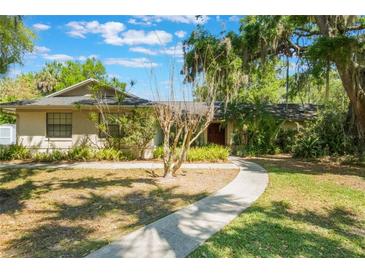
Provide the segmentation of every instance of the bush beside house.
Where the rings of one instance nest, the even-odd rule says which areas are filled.
[[[186,160],[189,162],[193,162],[202,161],[212,162],[227,161],[230,153],[230,149],[227,147],[216,145],[206,145],[208,146],[195,147],[191,147],[188,152]],[[154,151],[154,158],[157,159],[162,159],[163,155],[163,147],[157,147]]]
[[[42,162],[73,161],[92,161],[103,160],[110,161],[133,160],[137,158],[133,154],[113,148],[93,149],[87,146],[76,146],[69,150],[68,151],[54,150],[48,153],[44,152],[40,153],[32,153],[29,149],[19,145],[13,145],[9,146],[0,147],[0,161],[21,160],[26,160]],[[229,148],[216,145],[208,145],[210,146],[194,147],[189,150],[187,157],[187,161],[191,162],[202,161],[212,162],[227,161],[230,152]],[[162,159],[163,152],[161,147],[157,147],[154,151],[153,155],[155,159]]]

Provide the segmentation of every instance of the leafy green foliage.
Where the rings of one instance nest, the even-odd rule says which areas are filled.
[[[303,128],[294,147],[294,157],[313,158],[321,156],[328,156],[326,155],[335,156],[349,154],[353,154],[358,152],[357,141],[346,132],[345,124],[347,117],[347,113],[334,108],[325,108],[320,114],[317,120]]]
[[[126,84],[121,82],[116,78],[109,79],[105,67],[100,60],[93,58],[89,58],[84,62],[68,61],[64,63],[58,62],[53,62],[46,64],[40,72],[36,74],[37,86],[38,90],[43,94],[48,94],[65,88],[90,78],[92,78],[111,86],[115,87],[125,92]]]
[[[1,15],[0,20],[0,74],[3,74],[7,72],[9,68],[9,65],[17,63],[22,63],[22,58],[25,53],[32,51],[33,47],[33,42],[34,34],[24,25],[20,16],[7,16]]]
[[[129,153],[124,153],[120,150],[117,150],[113,148],[106,148],[98,150],[94,155],[94,158],[98,160],[104,160],[115,161],[126,160],[131,159],[131,154]]]
[[[276,153],[278,149],[276,142],[277,137],[283,121],[274,117],[265,111],[265,104],[259,104],[254,105],[245,113],[238,109],[238,104],[229,104],[227,111],[227,118],[234,118],[236,123],[235,128],[233,133],[234,153],[240,156],[247,155],[270,154]]]
[[[52,152],[47,152],[49,153],[43,152],[34,153],[31,157],[32,160],[42,162],[53,162],[67,160],[67,153],[64,152],[59,150],[52,150]]]
[[[192,147],[188,150],[187,155],[187,161],[190,162],[205,161],[212,162],[227,161],[230,153],[230,149],[229,148],[217,145],[205,145],[207,146],[196,147]],[[153,155],[155,159],[162,159],[163,155],[163,147],[158,147],[154,149]]]
[[[36,81],[33,73],[26,74],[22,74],[15,78],[4,78],[0,80],[0,103],[4,103],[23,99],[32,99],[38,97],[39,93],[36,87]],[[4,113],[0,113],[0,124],[9,123],[15,123],[15,116],[6,114]]]
[[[79,146],[75,146],[71,148],[71,149],[67,151],[67,157],[69,160],[76,161],[85,161],[93,158],[93,152],[91,148],[85,145],[81,145]]]
[[[230,149],[229,148],[217,145],[207,145],[209,146],[195,147],[190,148],[187,154],[187,161],[191,162],[202,161],[216,162],[221,161],[227,161],[230,153]]]
[[[218,39],[206,31],[200,26],[197,28],[184,43],[184,48],[186,53],[184,63],[184,67],[183,72],[185,76],[185,81],[190,82],[197,78],[197,74],[204,72],[208,81],[216,83],[219,83],[219,92],[216,99],[225,101],[231,98],[237,93],[237,89],[245,83],[246,78],[242,70],[242,60],[234,51],[232,44],[237,36],[233,33],[229,33],[230,39]],[[196,90],[196,97],[204,99],[204,88]]]
[[[125,114],[118,117],[117,121],[124,135],[122,138],[122,142],[130,146],[135,147],[142,152],[147,146],[150,141],[154,138],[156,131],[156,121],[155,116],[153,110],[149,109],[135,109],[129,114]]]
[[[136,108],[129,112],[119,113],[104,113],[100,115],[101,120],[96,112],[90,115],[90,119],[95,122],[98,129],[102,132],[105,137],[107,147],[109,148],[120,149],[127,146],[132,148],[137,149],[139,157],[143,157],[143,152],[154,137],[156,132],[157,125],[154,113],[152,109],[142,108]],[[112,126],[117,127],[120,134],[119,136],[112,134],[111,129]]]
[[[83,161],[100,160],[115,161],[126,160],[130,160],[134,159],[132,154],[125,152],[111,148],[93,149],[85,145],[76,146],[68,150],[63,151],[55,149],[50,152],[39,152],[33,153],[27,148],[21,145],[12,145],[8,146],[0,146],[0,161],[19,160],[29,160],[43,162],[71,161]]]
[[[0,159],[1,161],[10,160],[17,160],[28,159],[30,156],[31,155],[29,149],[26,148],[20,145],[12,145],[8,146],[0,146]]]
[[[21,74],[16,78],[4,78],[0,80],[0,102],[7,102],[11,101],[18,100],[34,99],[40,95],[36,87],[36,79],[34,73],[29,73],[25,74]]]

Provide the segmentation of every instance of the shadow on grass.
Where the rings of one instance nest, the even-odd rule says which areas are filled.
[[[84,179],[70,183],[61,181],[56,187],[56,189],[63,188],[90,188],[91,192],[77,199],[82,202],[77,205],[72,205],[65,203],[55,203],[52,208],[41,211],[37,211],[37,214],[44,214],[45,217],[39,222],[39,226],[31,228],[27,231],[19,238],[6,243],[7,247],[6,252],[7,256],[16,257],[81,257],[86,255],[92,251],[109,243],[105,238],[96,240],[92,235],[95,231],[83,225],[86,222],[105,217],[109,214],[113,214],[117,216],[110,225],[117,225],[116,231],[119,235],[124,232],[152,222],[174,211],[179,202],[183,201],[189,203],[198,200],[207,195],[204,191],[193,195],[174,193],[176,186],[162,188],[156,185],[155,179],[137,180],[138,179],[115,180],[107,181],[83,178]],[[101,186],[118,186],[129,187],[137,181],[155,185],[151,191],[135,191],[132,193],[121,196],[116,196],[105,194],[101,195],[92,191]],[[31,188],[34,186],[30,183],[27,188]],[[126,217],[130,221],[124,221]]]
[[[292,158],[288,156],[275,155],[269,156],[262,156],[254,158],[249,160],[259,164],[272,173],[297,173],[315,175],[319,175],[327,173],[338,175],[344,175],[357,176],[365,178],[365,169],[357,166],[347,166],[324,163],[316,161],[308,161],[297,159]]]
[[[323,214],[312,211],[306,211],[303,213],[292,213],[285,202],[272,202],[271,205],[266,207],[254,206],[248,209],[244,214],[245,220],[241,220],[238,224],[233,224],[225,230],[218,233],[209,240],[208,244],[202,246],[190,255],[190,257],[219,257],[223,256],[234,257],[364,257],[365,253],[364,232],[363,223],[357,220],[353,214],[342,208],[334,208]],[[344,245],[347,240],[358,247],[354,249]],[[320,233],[318,230],[326,229],[326,233]],[[303,225],[310,225],[311,229],[304,228]],[[296,224],[301,223],[300,228]],[[338,240],[340,236],[343,240]]]
[[[94,190],[107,187],[126,187],[130,188],[135,183],[151,184],[155,185],[155,179],[146,178],[138,179],[127,178],[110,180],[99,178],[87,177],[77,180],[60,180],[57,178],[52,178],[46,181],[39,182],[28,179],[33,175],[37,174],[39,170],[31,169],[24,169],[20,170],[10,169],[2,172],[4,173],[0,179],[0,183],[11,182],[20,179],[24,180],[24,182],[15,186],[14,188],[8,188],[0,189],[0,214],[11,214],[20,211],[24,208],[24,202],[27,200],[36,198],[48,192],[60,189],[85,189]]]
[[[27,232],[22,237],[11,242],[7,257],[75,257],[88,254],[89,250],[100,247],[108,243],[106,240],[94,240],[86,239],[89,234],[93,232],[93,230],[78,226],[67,226],[58,224],[54,222],[41,225],[35,229]]]

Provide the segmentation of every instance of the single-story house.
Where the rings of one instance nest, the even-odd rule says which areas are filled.
[[[98,103],[91,94],[90,86],[98,80],[93,79],[88,79],[42,98],[33,100],[24,100],[0,104],[0,109],[4,112],[11,114],[16,115],[16,129],[17,143],[29,148],[42,152],[46,152],[55,149],[64,150],[80,144],[86,140],[91,146],[102,147],[104,139],[94,122],[90,118],[90,113],[98,111],[97,105]],[[213,143],[222,145],[231,146],[234,121],[222,121],[222,111],[221,104],[217,103],[214,121],[210,125],[201,137],[198,143],[203,144]],[[148,108],[153,107],[154,102],[141,98],[129,93],[124,96],[122,102],[115,96],[117,89],[111,86],[109,87],[104,87],[102,91],[105,97],[104,101],[108,106],[109,112],[127,112],[134,108]],[[313,105],[284,104],[268,105],[267,110],[274,115],[284,117],[288,124],[298,121],[300,122],[315,117],[317,108]],[[150,149],[146,151],[146,158],[150,157],[153,147],[162,144],[161,132],[156,128],[156,135],[149,145]],[[251,107],[248,105],[242,105],[242,111]]]

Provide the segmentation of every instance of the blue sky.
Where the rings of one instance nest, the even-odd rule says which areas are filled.
[[[107,73],[112,77],[116,77],[123,81],[129,82],[133,79],[137,84],[131,89],[132,93],[142,97],[151,99],[151,66],[155,78],[155,82],[163,92],[167,84],[170,65],[173,61],[178,69],[182,66],[181,49],[181,43],[191,32],[196,26],[197,22],[195,16],[25,16],[24,20],[26,25],[34,30],[36,34],[35,46],[35,53],[25,56],[23,66],[13,66],[9,75],[13,76],[22,72],[39,71],[45,63],[55,60],[62,61],[71,60],[82,61],[88,57],[95,57],[103,62],[107,69]],[[231,31],[239,31],[239,16],[203,16],[200,21],[210,33],[219,34],[222,30]]]

